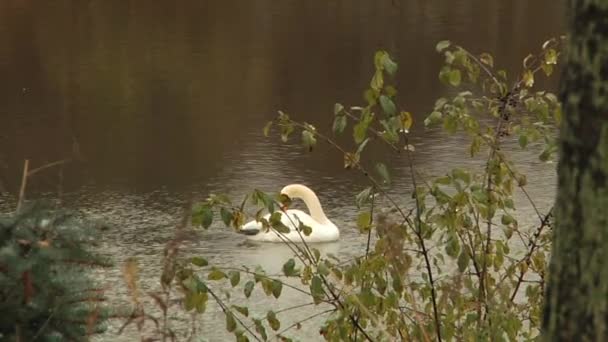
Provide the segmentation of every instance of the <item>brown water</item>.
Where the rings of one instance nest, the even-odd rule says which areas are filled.
[[[466,159],[463,137],[424,131],[421,123],[436,99],[449,91],[436,79],[441,60],[433,48],[438,40],[449,39],[476,52],[487,51],[495,55],[495,63],[513,71],[519,68],[522,58],[549,38],[563,33],[564,4],[550,0],[478,1],[417,0],[339,1],[199,1],[161,2],[139,1],[61,1],[5,0],[0,2],[0,186],[16,194],[24,158],[30,158],[33,167],[70,156],[76,145],[85,161],[71,164],[64,170],[64,202],[111,224],[113,230],[103,238],[103,250],[114,257],[118,265],[126,258],[136,256],[142,264],[142,278],[145,289],[157,289],[160,255],[179,218],[181,207],[191,192],[199,200],[211,192],[224,192],[236,198],[254,188],[275,192],[287,183],[304,182],[317,191],[327,212],[342,230],[342,241],[322,248],[344,256],[360,254],[364,243],[352,223],[356,213],[353,197],[366,182],[342,167],[342,155],[323,145],[310,155],[294,143],[286,144],[262,137],[261,128],[280,108],[328,133],[331,127],[333,103],[361,104],[361,91],[367,87],[372,70],[373,51],[386,48],[400,64],[397,79],[400,107],[414,113],[416,124],[413,130],[417,167],[428,175],[438,175],[455,166],[476,164]],[[223,266],[262,264],[276,270],[289,251],[279,246],[240,245],[244,238],[215,224],[210,230],[197,233],[187,247],[188,253],[203,255]],[[540,163],[532,153],[512,152],[521,170],[529,172],[530,192],[543,210],[553,201],[554,165]],[[60,179],[54,170],[31,179],[28,190],[29,197],[53,197]],[[393,194],[408,194],[410,181],[405,163],[384,153],[375,154],[389,163],[395,179]],[[214,305],[208,309],[199,331],[209,340],[223,340],[223,322]],[[258,295],[248,302],[260,312],[306,301],[287,291],[279,302]],[[126,293],[117,267],[101,276],[116,288],[116,296]],[[306,340],[319,339],[313,324],[296,333]],[[3,196],[0,205],[5,211],[14,208],[12,196]],[[520,198],[520,217],[531,216],[531,208]],[[310,308],[289,315],[288,320],[310,315]],[[114,322],[106,338],[113,341],[120,322]],[[184,329],[184,322],[176,319],[175,326]]]

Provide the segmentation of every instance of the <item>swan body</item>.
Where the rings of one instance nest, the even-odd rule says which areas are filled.
[[[284,225],[290,229],[290,232],[282,234],[277,232],[273,229],[264,229],[261,223],[254,220],[247,223],[241,228],[240,232],[247,235],[248,240],[267,242],[283,242],[287,240],[294,242],[302,242],[303,239],[305,243],[322,242],[329,242],[338,240],[340,235],[337,227],[325,216],[318,198],[314,192],[309,188],[300,184],[293,184],[285,186],[280,193],[286,195],[290,198],[300,198],[306,205],[311,214],[300,210],[290,209],[282,212],[281,221]],[[300,223],[311,228],[312,232],[308,236],[296,229]],[[271,215],[268,214],[263,217],[268,221]]]

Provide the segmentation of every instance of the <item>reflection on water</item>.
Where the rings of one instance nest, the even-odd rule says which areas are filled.
[[[60,0],[56,1],[8,0],[0,2],[0,183],[15,194],[24,157],[30,159],[33,167],[69,156],[76,141],[84,160],[65,168],[65,203],[108,223],[111,229],[101,242],[101,250],[114,257],[118,265],[129,256],[139,259],[143,289],[157,289],[162,251],[180,220],[182,206],[192,193],[198,200],[213,192],[222,192],[237,200],[253,188],[274,192],[289,183],[304,182],[317,192],[327,214],[341,229],[341,242],[319,247],[325,251],[344,257],[362,254],[366,244],[354,225],[357,210],[353,197],[365,184],[364,178],[342,168],[342,156],[322,143],[313,154],[303,152],[295,141],[285,145],[261,135],[261,126],[281,108],[327,132],[331,127],[333,103],[358,104],[371,76],[373,51],[384,47],[398,60],[399,107],[415,113],[412,142],[416,145],[416,165],[425,177],[440,175],[455,166],[479,166],[480,160],[467,160],[464,137],[424,131],[420,124],[436,99],[448,91],[436,80],[440,59],[433,49],[437,40],[450,39],[475,51],[494,53],[496,64],[518,71],[522,58],[547,39],[562,33],[564,5],[547,0],[531,1],[445,1],[386,0],[353,2],[345,0],[323,2],[297,1],[193,1],[168,2]],[[193,232],[185,247],[185,254],[206,256],[212,263],[232,267],[260,264],[276,272],[290,252],[282,246],[243,244],[243,237],[214,223],[210,230]],[[532,152],[516,152],[507,145],[505,149],[528,176],[529,191],[540,209],[545,211],[553,198],[554,166],[540,163]],[[395,181],[390,192],[407,205],[411,186],[405,160],[372,148],[373,155],[389,164]],[[287,289],[284,298],[273,300],[258,293],[248,300],[258,311],[305,303],[306,299]],[[28,191],[31,197],[52,197],[60,177],[52,171],[31,180]],[[209,306],[200,331],[210,340],[222,340],[224,323],[216,306]],[[126,294],[118,267],[99,275],[115,289],[114,299]],[[518,192],[520,225],[532,224],[533,210]],[[307,340],[319,339],[317,331],[305,328],[295,333]],[[15,207],[12,198],[0,197],[0,207],[4,212]],[[288,314],[289,320],[309,315],[306,309]],[[186,317],[177,318],[175,325],[183,328]],[[111,332],[115,332],[121,322],[113,322]],[[123,339],[133,339],[132,330]]]

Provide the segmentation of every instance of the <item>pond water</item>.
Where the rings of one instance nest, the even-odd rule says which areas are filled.
[[[421,123],[437,98],[449,94],[436,78],[442,58],[434,50],[436,42],[447,38],[475,52],[491,52],[496,64],[517,72],[524,56],[537,50],[545,40],[564,33],[564,4],[547,0],[488,1],[406,0],[352,1],[194,1],[166,2],[122,1],[57,1],[7,0],[0,2],[0,190],[17,193],[23,160],[28,157],[34,167],[70,156],[77,149],[84,160],[66,167],[61,178],[54,171],[38,175],[29,182],[28,197],[56,197],[57,184],[62,184],[64,204],[82,211],[111,226],[101,241],[101,251],[113,258],[117,266],[98,275],[111,287],[110,297],[116,301],[127,293],[119,268],[125,259],[135,257],[139,261],[142,288],[156,291],[164,245],[173,235],[187,198],[203,199],[210,193],[225,193],[237,200],[254,188],[276,193],[284,184],[301,182],[316,190],[329,217],[342,229],[340,242],[319,246],[322,250],[346,257],[363,253],[366,239],[358,234],[354,223],[357,212],[353,196],[366,186],[365,179],[344,168],[341,154],[322,143],[312,154],[304,151],[296,140],[284,145],[277,137],[264,138],[261,127],[280,110],[314,124],[320,131],[330,132],[335,102],[359,106],[373,70],[373,52],[386,48],[400,65],[396,81],[399,107],[414,114],[415,124],[412,132],[416,167],[429,177],[439,175],[454,167],[480,165],[466,156],[466,138],[425,131]],[[243,244],[244,238],[216,223],[208,230],[195,231],[183,247],[186,255],[202,255],[215,264],[228,267],[260,264],[275,272],[291,254],[283,246]],[[528,190],[543,212],[553,201],[556,165],[539,162],[534,152],[517,152],[513,142],[507,142],[506,149],[529,178]],[[395,181],[390,192],[406,203],[412,186],[405,160],[378,149],[371,149],[372,156],[387,163]],[[199,327],[200,335],[211,341],[225,340],[224,320],[217,305],[210,305]],[[307,302],[295,292],[287,290],[278,301],[255,293],[248,302],[258,313]],[[122,322],[113,322],[103,340],[133,340],[136,335],[130,328],[120,337],[114,335]],[[313,323],[293,333],[306,341],[320,339]],[[521,194],[516,195],[523,224],[534,213]],[[318,310],[308,307],[285,314],[286,322],[305,317]],[[0,196],[0,206],[5,212],[14,209],[14,196]],[[182,333],[188,328],[187,317],[176,317],[174,324]],[[554,89],[556,79],[539,85]]]

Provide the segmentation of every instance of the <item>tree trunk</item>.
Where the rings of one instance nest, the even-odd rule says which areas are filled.
[[[558,166],[558,190],[555,208],[555,225],[553,233],[553,250],[549,271],[543,323],[543,339],[547,341],[608,341],[608,0],[569,0],[571,21],[566,65],[561,79],[561,98],[565,112],[560,137],[560,158]]]

